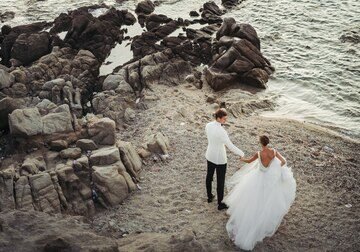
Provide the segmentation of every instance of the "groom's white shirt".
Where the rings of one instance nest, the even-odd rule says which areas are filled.
[[[244,153],[233,144],[230,140],[228,135],[226,131],[219,122],[214,121],[207,124],[205,128],[206,133],[208,141],[208,145],[205,157],[209,161],[213,163],[218,165],[227,163],[227,157],[226,153],[225,144],[229,149],[229,150],[238,155],[242,157],[244,156]]]

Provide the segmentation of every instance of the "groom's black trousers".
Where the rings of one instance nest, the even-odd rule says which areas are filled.
[[[207,161],[207,169],[206,184],[207,194],[208,198],[211,198],[212,192],[212,186],[213,176],[216,169],[217,185],[217,193],[218,205],[222,202],[224,194],[224,187],[227,164],[223,164],[219,165],[213,163],[209,161]]]

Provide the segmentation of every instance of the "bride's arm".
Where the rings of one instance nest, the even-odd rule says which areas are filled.
[[[285,163],[286,165],[286,160],[285,159],[280,153],[276,151],[276,157],[281,161],[281,165],[282,167]]]
[[[247,159],[244,157],[240,158],[240,160],[246,163],[250,163],[257,159],[258,158],[258,154],[257,152],[254,156],[248,159]]]

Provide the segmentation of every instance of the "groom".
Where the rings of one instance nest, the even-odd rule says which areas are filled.
[[[226,131],[222,126],[227,120],[227,114],[224,109],[220,109],[215,112],[215,121],[211,122],[207,124],[205,129],[208,141],[208,145],[206,153],[207,164],[207,168],[206,185],[208,201],[209,203],[213,201],[214,197],[212,193],[212,184],[213,176],[216,169],[217,185],[217,189],[218,211],[229,208],[222,202],[224,194],[224,189],[225,177],[227,165],[227,157],[225,147],[225,145],[234,153],[242,157],[245,156],[243,152],[235,146],[231,142]]]

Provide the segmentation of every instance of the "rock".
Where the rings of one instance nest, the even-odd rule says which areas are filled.
[[[118,77],[118,85],[116,89],[115,88],[116,93],[121,94],[133,95],[133,91],[130,85],[126,82],[125,78],[126,74],[126,70],[124,69],[120,69],[118,73],[116,74]]]
[[[93,176],[92,174],[94,184],[101,194],[107,203],[111,205],[111,206],[115,206],[120,203],[128,196],[129,190],[127,183],[124,177],[118,173],[118,167],[114,166],[106,166],[102,167],[98,166],[93,166]]]
[[[133,177],[135,178],[139,178],[139,174],[141,170],[142,165],[142,161],[139,155],[134,147],[130,142],[118,141],[117,140],[116,146],[119,148],[121,160],[125,167],[127,172]]]
[[[141,148],[137,150],[138,155],[143,159],[145,159],[151,156],[151,151],[150,153],[147,149],[143,148]]]
[[[76,159],[80,157],[81,157],[81,149],[79,148],[69,148],[62,150],[60,153],[61,158],[66,159]]]
[[[17,109],[12,112],[9,116],[9,125],[11,134],[15,135],[24,136],[32,136],[37,135],[42,133],[43,124],[41,116],[37,108],[29,108],[25,109]]]
[[[106,147],[108,148],[103,148],[93,152],[90,157],[90,161],[92,165],[109,165],[114,163],[118,161],[120,161],[120,153],[118,148],[114,147]]]
[[[10,167],[4,170],[0,171],[0,212],[4,211],[5,210],[10,210],[15,209],[14,192],[14,184],[15,170],[13,166]]]
[[[136,116],[136,115],[135,111],[131,108],[126,108],[124,114],[124,118],[126,122],[129,122],[134,120]]]
[[[56,191],[51,179],[49,173],[43,172],[29,177],[29,182],[31,187],[34,203],[34,208],[39,211],[50,213],[60,213],[61,211],[60,207],[60,203],[57,191]]]
[[[220,40],[221,37],[226,36],[235,37],[248,40],[250,42],[259,50],[260,50],[260,41],[257,35],[257,33],[255,29],[249,24],[245,24],[243,23],[237,24],[234,18],[225,18],[220,28],[217,32],[216,35],[216,40]]]
[[[59,197],[60,202],[62,211],[63,210],[68,209],[68,203],[65,197],[61,187],[59,183],[59,180],[56,172],[54,171],[50,171],[49,173],[53,184],[56,191]]]
[[[13,75],[2,69],[0,69],[0,90],[4,89],[5,88],[9,88],[15,81],[15,77]]]
[[[112,74],[107,76],[103,83],[103,90],[114,90],[119,87],[120,84],[124,82],[126,83],[123,76],[118,74]]]
[[[26,35],[36,33],[42,31],[48,25],[47,22],[36,22],[31,24],[23,25],[12,27],[6,25],[2,27],[2,34],[5,35],[4,39],[2,40],[1,49],[1,56],[2,60],[1,63],[7,66],[10,66],[9,61],[12,57],[11,55],[13,46],[19,36],[19,35],[24,34],[23,38],[26,39]]]
[[[345,34],[341,35],[340,40],[341,42],[346,43],[344,42],[349,42],[355,44],[356,44],[360,43],[360,29],[356,30],[357,29],[351,29],[353,30],[346,31]]]
[[[203,85],[201,78],[202,74],[201,72],[197,71],[193,72],[195,73],[189,75],[185,77],[185,79],[187,82],[192,84],[199,89],[201,89]]]
[[[43,86],[42,87],[43,90],[47,90],[50,91],[56,86],[60,87],[64,87],[66,85],[66,81],[62,78],[58,78],[45,82]]]
[[[5,11],[4,13],[0,13],[0,19],[1,23],[6,22],[14,18],[15,16],[15,12],[11,11]]]
[[[70,45],[73,48],[82,49],[90,51],[99,61],[103,62],[109,54],[111,50],[115,45],[116,42],[122,42],[122,31],[119,29],[121,25],[133,23],[135,19],[129,12],[116,10],[115,8],[111,8],[108,12],[96,18],[87,11],[86,10],[70,12],[71,26],[62,43]],[[62,19],[67,23],[69,21],[66,17]],[[69,24],[65,24],[66,27]]]
[[[140,14],[138,13],[146,14],[146,15],[150,14],[155,10],[155,6],[152,1],[148,0],[144,0],[144,1],[139,2],[135,10],[135,13]]]
[[[33,201],[31,192],[31,188],[29,184],[28,177],[26,176],[22,176],[16,181],[15,185],[16,205],[16,209],[30,210],[34,210]]]
[[[189,15],[192,17],[197,17],[201,15],[196,11],[190,11]]]
[[[242,0],[222,0],[221,2],[224,7],[227,8],[232,8],[236,6],[242,2],[244,1]]]
[[[105,236],[101,236],[96,234],[77,216],[56,215],[33,211],[13,210],[15,211],[9,211],[0,215],[0,221],[2,228],[2,250],[11,252],[20,251],[31,251],[52,252],[79,251],[118,252],[119,250],[116,240]],[[24,230],[30,231],[32,232],[24,232]]]
[[[192,72],[192,68],[190,63],[182,59],[174,54],[171,49],[167,49],[161,52],[152,54],[144,57],[138,61],[127,65],[125,69],[127,74],[126,74],[125,78],[132,88],[138,97],[141,97],[141,93],[144,88],[153,85],[160,85],[158,84],[176,86],[183,82],[185,76]]]
[[[11,88],[4,90],[4,94],[5,93],[10,96],[15,98],[26,97],[28,93],[28,92],[27,88],[25,84],[19,83],[17,82],[12,85]]]
[[[72,123],[72,117],[69,108],[68,104],[64,104],[60,106],[53,110],[53,112],[46,115],[42,117],[43,127],[42,133],[46,135],[63,132],[69,132],[74,131]]]
[[[73,162],[73,167],[75,174],[79,177],[80,181],[86,185],[90,185],[91,183],[90,172],[90,168],[89,161],[87,156],[83,156]]]
[[[268,73],[264,70],[260,68],[255,68],[253,69],[252,69],[246,73],[241,77],[243,82],[252,86],[259,88],[266,89],[267,87],[266,83],[268,82],[269,77]]]
[[[218,91],[225,88],[240,82],[239,81],[239,76],[235,73],[224,73],[218,72],[215,70],[210,69],[212,68],[206,68],[204,71],[205,77],[208,84],[216,91]]]
[[[40,171],[45,171],[46,169],[46,164],[44,160],[43,156],[39,155],[41,156],[32,157],[34,156],[29,155],[24,161],[20,169],[20,175],[23,176],[36,174]]]
[[[125,110],[131,106],[134,106],[134,102],[135,98],[132,90],[130,95],[116,94],[115,93],[111,94],[103,92],[96,94],[93,99],[92,102],[93,107],[96,114],[101,114],[108,117],[116,122],[116,127],[120,128],[121,125],[123,125],[124,121]],[[132,99],[129,99],[129,95]]]
[[[206,95],[206,102],[209,103],[214,103],[218,100],[217,99],[214,95],[210,94],[208,95]]]
[[[220,48],[225,47],[225,53],[221,53],[214,61],[210,67],[205,69],[205,79],[212,88],[217,91],[235,84],[245,84],[253,86],[257,88],[266,88],[266,84],[270,75],[274,70],[270,63],[261,53],[259,49],[246,39],[236,39],[226,36],[222,36],[219,41],[217,46]],[[226,31],[222,32],[226,34]]]
[[[9,127],[9,114],[11,114],[14,110],[23,108],[25,103],[26,102],[22,99],[16,99],[8,97],[6,97],[0,100],[0,130],[8,129]]]
[[[203,8],[203,10],[201,16],[204,21],[210,24],[215,23],[220,23],[222,22],[222,18],[220,16],[224,14],[216,4],[215,2],[211,1],[209,2],[204,3]]]
[[[145,139],[145,143],[146,147],[150,152],[158,154],[168,154],[168,151],[169,147],[170,147],[168,138],[164,136],[161,132],[157,132],[159,133],[148,135]]]
[[[102,118],[100,119],[94,119],[88,123],[88,128],[87,130],[90,137],[96,144],[105,145],[113,145],[115,142],[115,122],[112,120],[108,118]]]
[[[87,139],[80,139],[76,142],[76,146],[82,150],[85,151],[90,150],[94,150],[98,149],[98,147],[93,140]]]
[[[51,51],[50,42],[50,37],[49,33],[45,32],[40,33],[24,34],[19,35],[14,44],[11,51],[11,57],[15,59],[20,61],[22,64],[27,65],[38,59],[42,56],[47,54]]]
[[[95,208],[93,204],[92,197],[92,193],[90,188],[90,184],[84,184],[75,173],[72,166],[64,165],[57,168],[56,171],[60,186],[68,204],[68,208],[67,210],[74,214],[83,215],[93,215],[95,212]]]
[[[43,100],[35,106],[38,108],[41,115],[45,115],[49,113],[51,111],[57,108],[56,104],[55,104],[47,99],[45,99]]]
[[[334,153],[334,149],[328,146],[323,146],[322,150],[325,152],[330,153]]]
[[[50,144],[50,149],[56,151],[61,151],[68,148],[68,144],[67,141],[63,140],[54,140],[56,141],[51,141]]]

